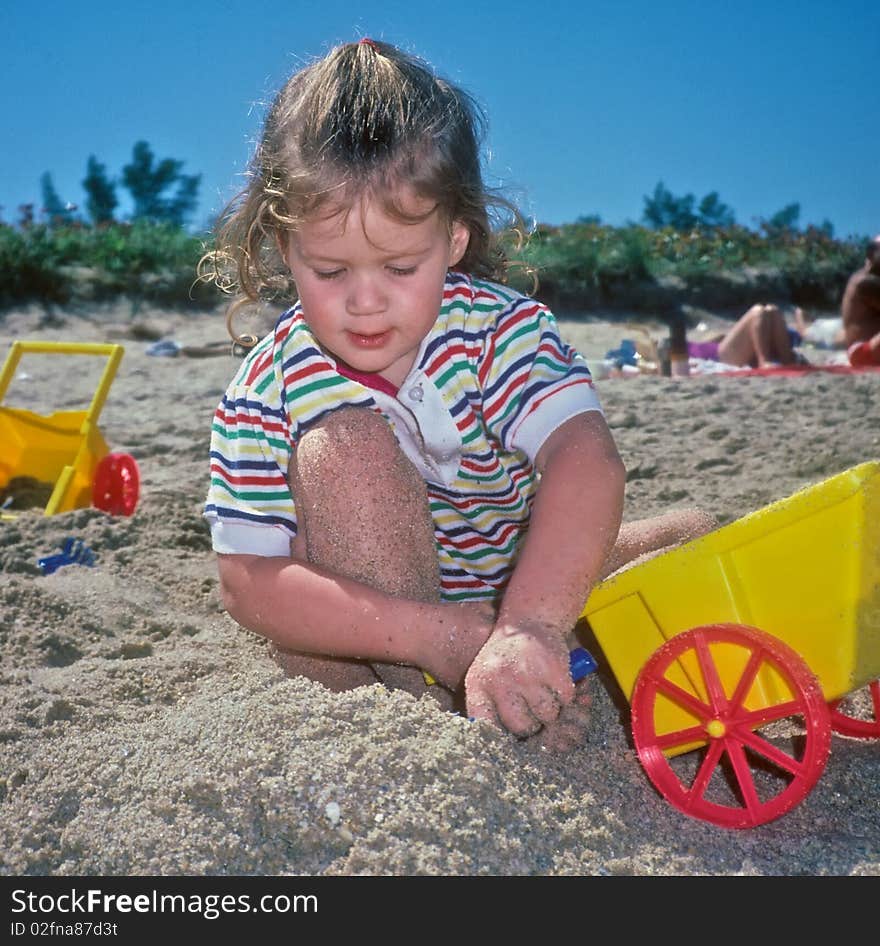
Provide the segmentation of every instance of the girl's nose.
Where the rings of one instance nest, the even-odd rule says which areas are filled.
[[[376,280],[368,275],[357,275],[351,282],[347,303],[348,311],[354,315],[369,315],[378,313],[384,309],[386,301],[384,293]]]

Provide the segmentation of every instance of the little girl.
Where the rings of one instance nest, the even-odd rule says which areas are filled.
[[[254,302],[279,290],[298,300],[246,357],[215,414],[211,446],[211,485],[206,505],[226,608],[242,626],[267,637],[287,674],[308,676],[337,691],[379,681],[417,693],[426,691],[425,672],[471,717],[488,719],[517,735],[576,732],[586,719],[569,674],[568,651],[573,628],[593,584],[614,566],[647,549],[639,534],[624,533],[617,545],[626,477],[584,360],[561,339],[554,318],[543,305],[502,285],[506,265],[489,211],[514,209],[488,193],[482,179],[479,147],[482,118],[472,99],[416,59],[385,43],[364,40],[339,47],[290,78],[271,106],[246,188],[226,214],[212,259],[217,282]],[[653,547],[683,536],[678,520],[650,538]]]

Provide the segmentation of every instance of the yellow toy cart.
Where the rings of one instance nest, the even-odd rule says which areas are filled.
[[[880,737],[880,462],[867,461],[679,547],[616,573],[595,587],[582,612],[630,706],[634,745],[651,782],[670,803],[690,816],[729,828],[749,828],[779,817],[803,800],[822,775],[830,750],[832,731],[855,738]]]
[[[134,459],[126,453],[111,453],[98,426],[98,420],[124,351],[122,345],[18,341],[13,343],[0,374],[0,493],[7,493],[17,482],[28,481],[45,484],[51,491],[44,513],[50,515],[92,505],[116,515],[131,515],[137,503],[139,491],[139,472]],[[42,415],[26,409],[4,406],[3,402],[23,354],[106,356],[107,360],[89,406],[84,410],[68,410]],[[2,515],[8,519],[14,514],[6,512]]]

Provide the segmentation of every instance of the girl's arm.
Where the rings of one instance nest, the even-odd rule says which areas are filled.
[[[619,532],[623,506],[625,470],[602,414],[594,411],[572,417],[551,434],[538,453],[535,464],[541,475],[528,531],[489,640],[478,654],[465,679],[468,715],[493,720],[517,735],[528,735],[556,719],[562,707],[571,702],[575,691],[569,675],[567,641]]]
[[[388,595],[368,586],[297,558],[219,554],[218,559],[222,600],[228,612],[239,624],[289,649],[311,654],[407,664],[424,669],[450,689],[458,688],[469,665],[492,629],[491,607],[468,604],[422,602]]]

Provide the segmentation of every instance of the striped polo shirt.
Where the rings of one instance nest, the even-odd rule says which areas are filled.
[[[211,443],[211,483],[205,508],[215,552],[287,556],[297,529],[296,502],[287,480],[288,463],[301,435],[330,412],[353,405],[382,414],[391,425],[402,449],[425,479],[439,557],[442,597],[448,601],[499,596],[510,575],[527,524],[538,481],[533,460],[547,437],[566,420],[585,411],[602,411],[584,359],[561,339],[555,318],[545,306],[506,287],[453,272],[447,275],[440,315],[420,346],[413,367],[397,392],[376,389],[342,374],[332,356],[320,348],[298,304],[281,315],[274,329],[248,354],[214,414]]]

